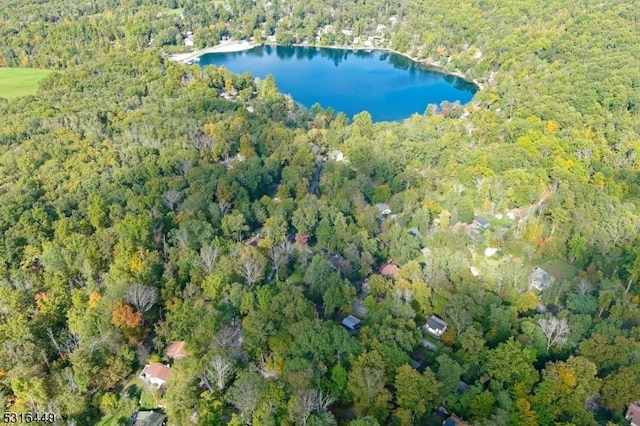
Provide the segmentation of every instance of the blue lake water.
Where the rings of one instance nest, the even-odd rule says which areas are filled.
[[[365,110],[371,114],[373,121],[391,121],[405,119],[415,113],[423,114],[428,104],[438,104],[444,101],[466,103],[470,101],[477,89],[475,85],[456,77],[435,72],[400,55],[379,51],[361,51],[305,47],[263,46],[241,52],[208,54],[201,57],[200,65],[224,66],[231,71],[241,74],[247,71],[258,78],[264,78],[269,74],[273,75],[280,91],[291,95],[294,100],[309,108],[317,102],[324,108],[331,107],[337,111],[346,113],[350,117]]]

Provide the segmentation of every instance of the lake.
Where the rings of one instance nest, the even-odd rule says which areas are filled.
[[[435,72],[401,55],[380,51],[349,50],[308,47],[262,46],[241,52],[208,54],[201,57],[200,66],[211,65],[224,66],[231,71],[241,74],[247,71],[263,80],[269,73],[274,76],[280,91],[290,95],[297,102],[309,108],[317,102],[324,108],[331,107],[337,111],[346,113],[349,118],[365,110],[371,114],[373,121],[393,121],[407,118],[415,113],[424,114],[427,105],[444,101],[468,103],[478,89],[475,85],[456,77]]]

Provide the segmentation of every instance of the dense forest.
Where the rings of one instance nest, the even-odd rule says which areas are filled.
[[[640,36],[640,11],[634,1],[468,1],[455,6],[443,0],[383,1],[27,0],[4,0],[0,6],[0,66],[54,69],[34,95],[0,103],[0,414],[52,412],[59,425],[127,425],[134,411],[159,409],[172,425],[441,425],[444,413],[464,425],[626,425],[626,407],[640,399]],[[483,87],[468,105],[444,103],[400,122],[373,123],[367,111],[350,118],[331,109],[305,109],[277,91],[277,81],[233,74],[223,68],[190,66],[169,62],[168,54],[186,50],[184,39],[191,31],[196,48],[217,44],[224,37],[278,42],[390,48],[480,81]],[[171,365],[163,387],[147,386],[139,376],[146,366]],[[449,326],[430,334],[425,324],[435,316]],[[349,314],[362,320],[357,330],[340,325]],[[182,356],[171,356],[165,349],[185,341]]]

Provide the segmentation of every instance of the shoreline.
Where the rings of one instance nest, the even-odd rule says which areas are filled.
[[[248,41],[243,41],[227,40],[229,41],[224,41],[217,45],[201,49],[186,53],[172,54],[168,56],[169,60],[186,64],[193,63],[203,55],[211,53],[229,53],[249,50],[259,45]]]
[[[376,47],[370,47],[326,46],[311,44],[292,44],[293,47],[308,47],[332,49],[347,50],[379,51],[396,54],[404,57],[418,64],[424,65],[441,74],[453,76],[472,84],[476,86],[479,91],[484,90],[484,85],[475,79],[470,79],[460,72],[454,71],[449,71],[443,66],[425,59],[418,59],[411,56],[409,54],[396,51],[390,48]],[[281,46],[275,43],[266,43],[263,45],[277,46]]]
[[[334,45],[330,46],[326,46],[304,43],[298,43],[290,45],[293,47],[308,47],[332,49],[349,50],[379,51],[396,54],[404,57],[418,64],[424,65],[441,74],[454,76],[468,83],[475,85],[479,91],[484,90],[484,85],[475,79],[469,79],[463,73],[455,71],[449,71],[443,66],[425,59],[418,59],[409,55],[408,53],[399,52],[389,48],[377,47],[368,47],[338,46]],[[202,56],[211,53],[228,53],[245,51],[262,45],[271,46],[283,46],[276,43],[268,43],[258,44],[254,42],[246,41],[227,40],[222,42],[218,45],[186,53],[176,54],[169,55],[169,59],[173,61],[185,64],[191,64],[195,62]]]

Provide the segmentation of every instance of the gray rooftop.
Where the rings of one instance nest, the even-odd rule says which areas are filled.
[[[448,324],[444,321],[436,316],[432,316],[427,322],[427,326],[432,329],[437,330],[443,330],[447,328]]]
[[[343,319],[342,324],[344,326],[350,330],[353,330],[360,324],[361,320],[360,320],[354,316],[350,315]]]
[[[166,420],[166,416],[156,412],[152,411],[140,411],[135,413],[132,419],[132,426],[161,426],[165,424]]]
[[[475,219],[476,221],[479,225],[484,227],[489,225],[490,224],[488,220],[485,218],[481,216],[476,216]]]
[[[379,204],[375,204],[375,206],[379,211],[382,214],[389,214],[391,211],[390,206],[386,205],[388,204],[381,203],[377,203]]]

